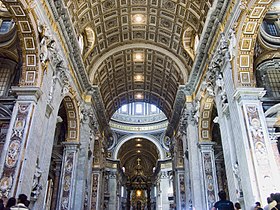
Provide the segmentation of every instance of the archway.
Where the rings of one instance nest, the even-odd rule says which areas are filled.
[[[156,179],[156,168],[158,164],[157,162],[159,159],[159,151],[157,148],[157,146],[150,141],[144,138],[132,138],[122,144],[122,145],[118,151],[117,157],[120,161],[120,165],[122,177],[122,185],[126,190],[126,201],[124,201],[124,194],[122,202],[126,202],[125,206],[128,209],[132,208],[141,210],[145,208],[150,209],[152,205],[151,200],[155,200],[153,198],[154,194],[152,194],[154,188]]]
[[[65,97],[60,105],[57,118],[52,152],[51,157],[51,161],[49,171],[47,189],[47,193],[45,201],[45,205],[46,209],[54,209],[61,208],[58,206],[72,206],[71,194],[74,184],[74,180],[76,161],[76,151],[78,143],[79,126],[77,112],[75,103],[69,96]]]
[[[224,190],[228,193],[228,188],[227,177],[225,167],[222,141],[221,136],[220,126],[218,122],[218,115],[215,102],[215,97],[209,96],[202,100],[202,106],[199,123],[199,143],[201,155],[203,174],[205,192],[206,202],[210,210],[213,205],[218,198],[218,191]]]

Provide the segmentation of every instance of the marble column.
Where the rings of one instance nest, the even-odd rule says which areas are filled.
[[[93,117],[93,112],[91,109],[90,105],[84,105],[81,113],[82,117],[80,127],[80,143],[78,156],[77,169],[77,173],[75,187],[75,191],[74,208],[77,209],[84,209],[82,208],[88,209],[89,204],[88,199],[90,195],[88,184],[90,185],[91,175],[90,177],[92,166],[92,154],[93,148],[94,130],[93,126],[94,122]]]
[[[182,134],[183,149],[184,153],[184,180],[185,185],[184,187],[185,189],[186,209],[188,209],[190,208],[192,204],[191,205],[192,198],[191,191],[190,178],[190,174],[189,157],[189,152],[187,139],[186,130],[185,126],[184,125],[184,130]]]
[[[92,179],[91,196],[91,204],[90,209],[92,210],[96,210],[100,209],[101,202],[100,193],[100,184],[101,176],[100,172],[94,171],[92,174]]]
[[[161,172],[158,174],[159,178],[158,191],[157,205],[157,209],[162,210],[169,209],[170,205],[170,203],[174,204],[174,200],[168,200],[170,199],[174,199],[173,184],[172,170],[168,168],[168,169],[161,168]]]
[[[218,198],[217,197],[218,192],[217,180],[215,162],[214,151],[213,147],[215,143],[208,141],[210,142],[200,142],[199,144],[201,155],[202,167],[203,175],[204,193],[204,197],[206,205],[207,206],[203,208],[209,210],[211,209]]]
[[[176,202],[176,208],[181,209],[186,209],[186,197],[185,180],[185,175],[183,170],[178,170],[177,168],[177,172],[175,174],[175,178],[176,180],[174,184],[177,186],[175,186],[176,194],[176,198],[175,196]]]
[[[65,141],[67,142],[63,142],[64,148],[63,160],[62,164],[61,173],[59,194],[57,210],[68,210],[73,209],[74,202],[75,188],[76,175],[77,157],[77,152],[79,144],[78,142],[69,142]]]
[[[243,196],[242,187],[240,181],[240,175],[236,170],[238,165],[236,149],[234,138],[232,120],[230,115],[229,110],[228,104],[225,104],[223,108],[222,105],[221,101],[219,97],[218,96],[216,102],[217,106],[218,116],[218,121],[220,129],[222,146],[226,173],[228,190],[230,200],[235,201],[239,200],[241,202]]]
[[[108,209],[113,210],[117,209],[117,176],[116,172],[117,173],[115,169],[111,169],[111,171],[109,173],[109,178],[108,182],[109,190],[108,188],[109,198],[109,205]]]
[[[32,144],[29,140],[30,131],[33,120],[37,102],[41,95],[41,90],[38,88],[29,87],[25,87],[21,88],[17,87],[18,88],[13,88],[18,96],[18,98],[14,107],[11,120],[9,129],[7,134],[5,143],[4,148],[1,155],[0,170],[0,197],[7,198],[13,196],[15,196],[20,193],[25,193],[29,195],[31,191],[31,185],[25,188],[21,187],[27,184],[32,183],[33,175],[30,171],[32,171],[33,164],[35,169],[36,158],[27,158],[26,153],[30,151],[36,144]]]
[[[202,174],[202,168],[200,160],[200,154],[198,146],[198,127],[197,123],[192,114],[189,114],[188,122],[187,127],[187,137],[189,156],[189,163],[191,186],[192,202],[192,206],[196,209],[206,209],[206,205],[205,200],[203,196],[203,188],[204,186],[202,181],[201,180],[203,179]],[[187,108],[190,109],[192,108]]]
[[[265,94],[263,88],[237,88],[237,89],[234,95],[235,105],[231,110],[236,112],[231,114],[237,115],[239,121],[234,127],[236,149],[238,152],[238,161],[241,180],[241,183],[243,187],[245,206],[249,206],[256,201],[266,202],[266,198],[271,192],[280,191],[279,173],[277,173],[277,167],[269,139],[268,134],[267,127],[260,98]]]

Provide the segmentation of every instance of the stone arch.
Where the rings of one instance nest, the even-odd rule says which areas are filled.
[[[202,101],[202,107],[200,112],[199,125],[199,140],[200,142],[207,141],[212,141],[212,125],[211,127],[212,121],[211,123],[212,117],[211,119],[214,106],[214,98],[210,96],[209,96]]]
[[[116,146],[116,148],[115,148],[113,153],[113,157],[116,161],[118,153],[123,144],[128,141],[135,138],[143,138],[148,140],[154,144],[157,148],[160,154],[158,155],[160,155],[160,159],[164,159],[164,153],[162,148],[160,144],[157,139],[151,136],[138,134],[138,135],[136,134],[134,135],[132,135],[126,136],[120,139],[120,140]]]
[[[39,42],[37,38],[38,36],[37,28],[34,13],[32,2],[27,2],[22,0],[16,1],[12,1],[2,0],[3,3],[8,10],[11,14],[13,20],[15,20],[16,25],[21,47],[22,47],[22,70],[20,82],[20,86],[41,86],[41,67],[42,66],[38,65],[39,61]]]
[[[67,134],[66,141],[68,142],[79,141],[79,116],[78,112],[77,103],[69,96],[65,96],[62,101],[63,104],[65,108],[67,117],[67,123],[68,127],[67,130]]]
[[[244,2],[241,6],[244,11],[241,14],[239,18],[239,24],[237,30],[237,37],[239,37],[239,42],[237,48],[238,52],[238,56],[236,58],[236,65],[234,75],[235,84],[238,86],[244,86],[242,87],[251,86],[255,86],[256,82],[254,77],[253,66],[254,61],[253,61],[255,42],[256,44],[257,35],[259,28],[266,13],[268,9],[274,1],[272,0],[252,0],[247,4]]]

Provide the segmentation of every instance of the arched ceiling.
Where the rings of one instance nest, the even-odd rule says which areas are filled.
[[[170,118],[177,91],[180,84],[185,84],[193,64],[193,56],[189,55],[183,43],[185,31],[192,29],[194,37],[201,34],[206,18],[208,11],[212,4],[213,0],[124,0],[78,0],[76,1],[64,0],[64,4],[68,9],[77,37],[83,37],[84,41],[83,59],[91,81],[95,85],[99,86],[105,107],[110,117],[122,104],[138,101],[143,101],[155,104]],[[124,48],[117,50],[121,46],[128,46],[132,44],[139,45],[147,44],[149,47]],[[142,74],[143,78],[141,82],[136,80],[137,74]],[[142,61],[136,61],[137,53],[142,53],[141,57]],[[92,46],[92,39],[96,42]],[[93,33],[87,33],[92,29]],[[188,43],[192,43],[188,38]],[[139,93],[142,93],[141,98]]]
[[[141,160],[141,164],[143,168],[144,175],[149,176],[153,175],[153,168],[156,167],[157,162],[159,158],[159,152],[155,145],[151,142],[148,140],[141,138],[135,138],[130,140],[123,144],[119,151],[117,156],[120,161],[120,166],[125,168],[125,175],[130,176],[134,175],[135,171],[135,167],[137,166],[138,160],[139,159]]]

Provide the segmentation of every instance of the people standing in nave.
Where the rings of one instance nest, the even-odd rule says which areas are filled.
[[[269,210],[273,208],[275,206],[276,206],[277,203],[276,202],[273,198],[274,196],[273,192],[268,198],[267,196],[267,204],[268,205],[264,206],[264,210]]]
[[[27,201],[27,196],[25,194],[21,194],[18,196],[18,200],[17,205],[14,206],[9,209],[14,210],[28,210],[28,206],[27,208],[26,205],[25,205]]]
[[[256,202],[255,205],[254,210],[263,210],[263,208],[261,208],[261,206],[260,202]]]
[[[275,193],[277,194],[274,194],[273,198],[276,202],[276,207],[275,205],[272,209],[271,207],[271,210],[280,210],[280,193]]]
[[[4,210],[4,203],[2,202],[4,202],[1,198],[0,201],[0,210]]]
[[[237,210],[241,210],[241,206],[239,202],[236,202],[234,205],[234,209]]]
[[[226,199],[226,192],[222,190],[222,191],[219,192],[218,195],[220,199],[220,201],[218,201],[215,203],[213,208],[211,209],[214,210],[234,210],[234,206],[232,202]]]
[[[16,199],[14,197],[10,197],[12,198],[9,198],[7,203],[4,209],[5,210],[11,210],[11,206],[12,207],[16,205]]]

